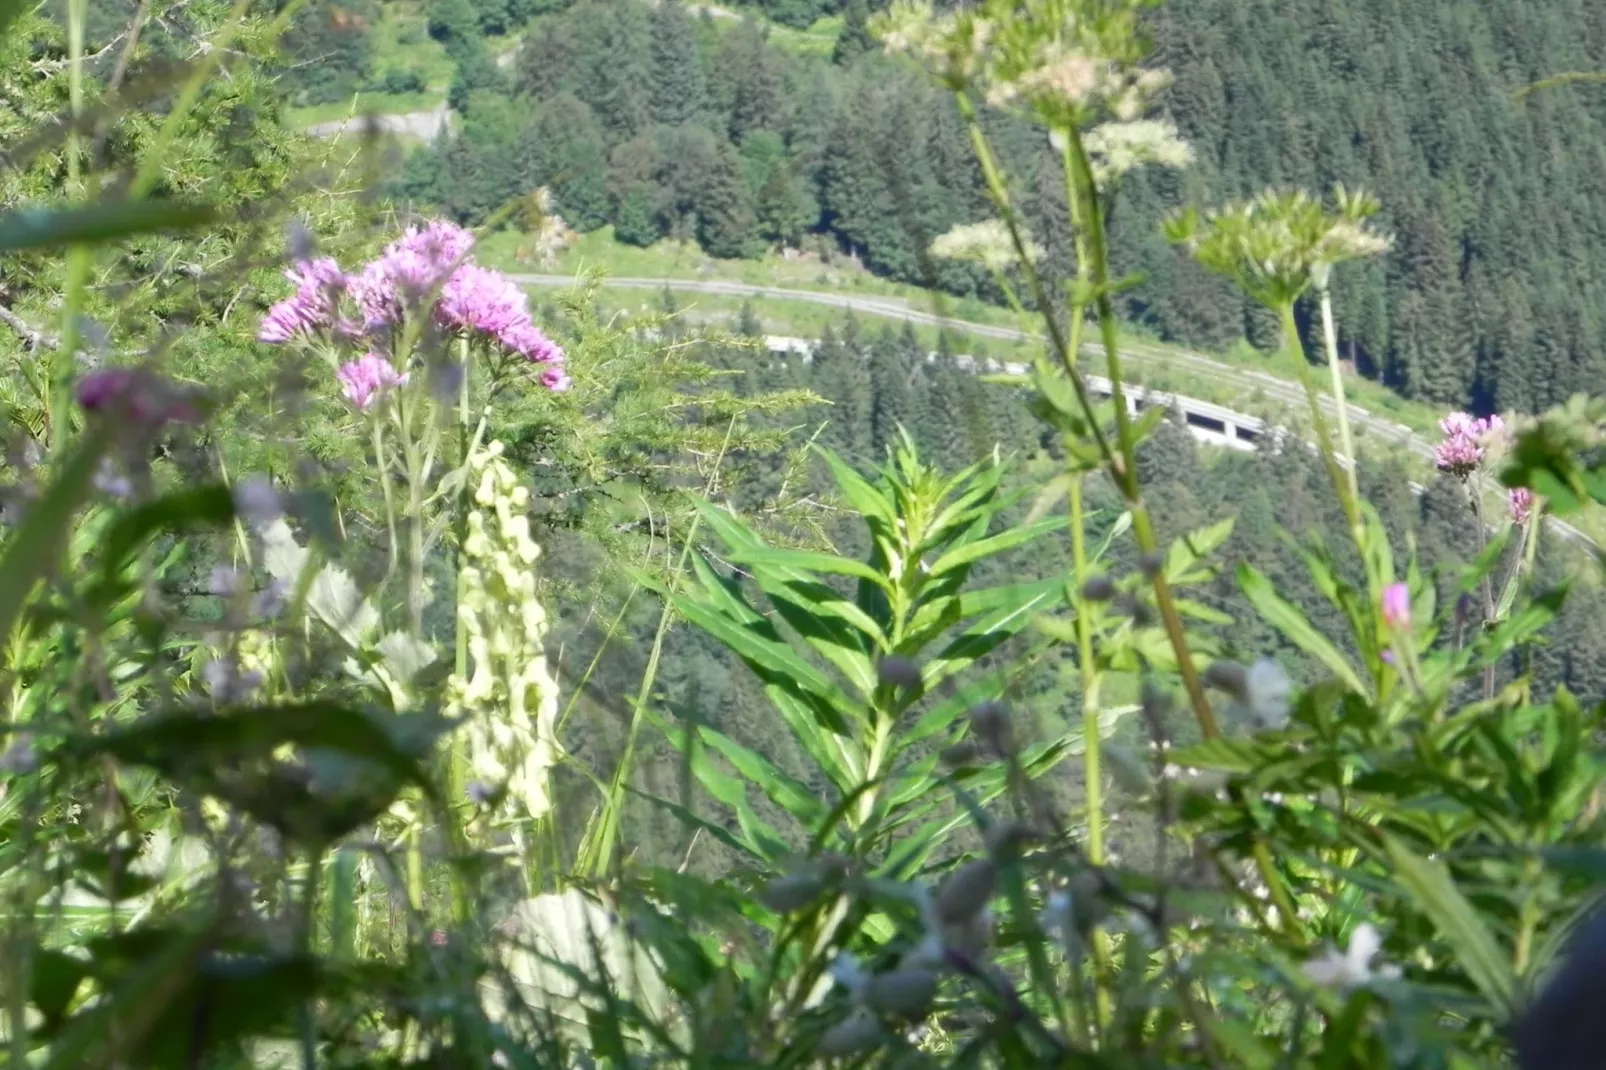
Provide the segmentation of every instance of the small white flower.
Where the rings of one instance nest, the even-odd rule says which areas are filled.
[[[1261,658],[1249,669],[1246,682],[1246,706],[1253,720],[1259,727],[1274,729],[1286,724],[1289,716],[1292,681],[1280,664],[1270,658]]]
[[[1374,970],[1371,964],[1382,946],[1382,939],[1375,927],[1369,923],[1362,923],[1352,933],[1347,950],[1341,952],[1330,944],[1324,956],[1306,963],[1303,970],[1314,983],[1328,988],[1345,989],[1366,984],[1375,978],[1393,979],[1399,976],[1399,967],[1387,966]]]
[[[268,525],[282,516],[283,510],[279,495],[267,478],[259,475],[251,475],[235,484],[232,494],[236,515],[251,527],[259,529]]]
[[[1131,121],[1106,123],[1088,132],[1084,143],[1091,158],[1095,180],[1101,187],[1140,167],[1151,164],[1176,169],[1186,168],[1194,159],[1192,149],[1170,121],[1138,119]]]

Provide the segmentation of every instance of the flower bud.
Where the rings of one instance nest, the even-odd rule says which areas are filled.
[[[773,879],[765,884],[759,892],[759,901],[770,910],[783,914],[801,910],[817,899],[823,888],[822,882],[813,876],[787,876]]]
[[[863,1001],[870,1008],[911,1020],[917,1020],[925,1016],[936,994],[937,978],[932,971],[918,967],[897,969],[871,977],[864,990]]]
[[[985,831],[984,838],[989,854],[994,858],[1002,860],[1018,856],[1022,848],[1037,839],[1036,833],[1029,827],[1018,822],[1009,821],[993,824]]]
[[[1072,910],[1072,923],[1078,933],[1084,935],[1109,914],[1109,908],[1103,897],[1103,883],[1093,870],[1081,870],[1070,878],[1066,887]]]
[[[1171,738],[1170,715],[1172,711],[1172,697],[1170,693],[1160,688],[1151,680],[1145,679],[1141,688],[1140,703],[1140,710],[1151,737],[1157,744],[1168,744]]]
[[[1137,568],[1145,578],[1152,581],[1163,572],[1166,561],[1166,555],[1158,550],[1139,555],[1137,562]]]
[[[969,714],[972,728],[978,739],[1000,755],[1013,754],[1013,740],[1007,706],[1001,701],[995,700],[973,706]]]
[[[919,666],[911,660],[897,655],[893,655],[882,659],[877,668],[879,682],[886,686],[902,689],[915,689],[921,684],[921,671]]]
[[[1127,594],[1122,596],[1117,600],[1116,607],[1117,611],[1131,619],[1136,626],[1145,627],[1153,623],[1154,615],[1147,603],[1134,595]]]
[[[860,1009],[824,1032],[815,1049],[818,1054],[827,1057],[840,1057],[862,1052],[878,1046],[883,1038],[882,1028],[874,1016]]]
[[[988,903],[996,889],[997,869],[993,860],[984,858],[968,863],[951,873],[943,882],[934,898],[934,910],[938,921],[944,925],[962,925],[977,916]]]
[[[1210,664],[1204,671],[1204,680],[1206,684],[1242,701],[1247,697],[1248,671],[1243,665],[1232,661],[1218,660]]]
[[[1114,582],[1108,575],[1100,575],[1089,578],[1083,585],[1081,592],[1083,599],[1092,602],[1106,602],[1115,597],[1117,590]]]

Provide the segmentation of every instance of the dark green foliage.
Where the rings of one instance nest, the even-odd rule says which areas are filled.
[[[877,43],[868,31],[870,8],[868,0],[846,0],[842,9],[843,25],[833,52],[833,62],[847,66],[860,56],[877,49]]]
[[[652,65],[652,83],[651,114],[655,122],[674,125],[700,120],[706,106],[704,71],[694,23],[679,0],[671,0],[660,5],[653,14],[651,55]]]
[[[378,10],[368,2],[344,3],[334,0],[317,0],[302,8],[281,41],[281,47],[290,64],[284,77],[294,99],[305,104],[325,104],[347,99],[366,82],[372,58],[370,23]]]
[[[1277,327],[1157,237],[1159,219],[1184,200],[1241,197],[1270,184],[1320,189],[1338,180],[1378,194],[1398,248],[1377,264],[1342,270],[1335,283],[1341,349],[1360,371],[1415,397],[1455,406],[1539,410],[1606,376],[1606,244],[1596,233],[1606,210],[1600,87],[1584,84],[1544,90],[1515,102],[1511,90],[1561,69],[1588,69],[1606,46],[1606,16],[1597,5],[1545,0],[1515,29],[1466,0],[1431,0],[1405,7],[1370,0],[1335,15],[1319,0],[1191,0],[1162,7],[1149,19],[1161,61],[1177,78],[1164,103],[1196,150],[1190,171],[1139,173],[1123,185],[1110,214],[1117,270],[1141,273],[1142,283],[1121,296],[1122,313],[1171,339],[1217,348],[1244,337],[1269,350]],[[928,241],[955,224],[989,215],[964,133],[945,94],[874,54],[863,29],[873,4],[775,0],[751,8],[778,22],[804,26],[823,13],[844,18],[834,62],[790,55],[769,42],[759,21],[696,23],[681,7],[586,1],[541,22],[521,54],[518,85],[532,113],[565,90],[590,107],[603,129],[612,202],[602,213],[639,241],[648,239],[645,202],[665,233],[694,237],[701,229],[686,184],[621,176],[615,147],[638,138],[665,143],[652,125],[695,126],[743,147],[759,131],[778,136],[791,163],[787,179],[765,171],[746,243],[715,227],[722,251],[796,239],[800,230],[821,230],[878,273],[965,293],[990,293],[983,275],[925,257]],[[992,116],[987,121],[1055,271],[1070,270],[1058,162],[1038,137]],[[459,25],[469,0],[435,0]],[[708,165],[721,154],[699,143],[699,160]],[[645,197],[624,196],[639,180]]]

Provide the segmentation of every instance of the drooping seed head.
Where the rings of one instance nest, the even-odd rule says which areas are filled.
[[[991,859],[984,858],[970,862],[951,873],[943,882],[936,894],[933,905],[937,920],[944,925],[962,925],[970,921],[988,904],[996,889],[997,867]]]
[[[921,684],[921,669],[913,660],[896,655],[890,655],[879,662],[877,668],[879,682],[886,686],[901,689],[915,689]]]

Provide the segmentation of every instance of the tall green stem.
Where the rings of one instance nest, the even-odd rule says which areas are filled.
[[[1291,300],[1278,308],[1285,352],[1305,391],[1313,429],[1322,456],[1357,545],[1364,555],[1365,547],[1357,496],[1351,492],[1351,484],[1338,460],[1331,433],[1321,407],[1319,393],[1311,379],[1310,370],[1295,318]]]
[[[1117,321],[1111,297],[1107,242],[1097,189],[1079,132],[1067,131],[1068,156],[1074,172],[1073,189],[1082,206],[1080,212],[1086,234],[1090,275],[1111,388],[1117,434],[1121,452],[1119,465],[1112,465],[1112,474],[1122,492],[1132,519],[1134,535],[1143,554],[1156,552],[1159,543],[1142,493],[1136,457],[1137,444],[1126,402]],[[1203,733],[1208,739],[1219,735],[1219,729],[1191,654],[1177,607],[1163,571],[1155,570],[1151,582],[1156,601],[1189,701]]]
[[[456,567],[453,622],[454,642],[454,674],[459,681],[468,679],[468,636],[459,616],[464,596],[465,547],[468,533],[468,516],[472,503],[473,488],[470,481],[470,402],[471,396],[469,339],[465,336],[459,340],[460,386],[458,404],[459,462],[461,478],[454,515]],[[461,806],[466,799],[468,758],[465,739],[459,731],[451,736],[447,749],[447,807],[449,811]],[[454,886],[453,904],[454,920],[461,924],[470,921],[471,910],[466,891],[459,881]]]
[[[1329,367],[1341,448],[1347,464],[1346,471],[1350,493],[1357,502],[1360,498],[1358,483],[1358,462],[1350,426],[1346,396],[1337,344],[1336,329],[1329,286],[1321,285],[1318,289],[1325,353]]]
[[[1098,694],[1100,681],[1093,648],[1091,605],[1080,597],[1074,608],[1082,686],[1085,786],[1088,829],[1086,853],[1091,864],[1102,865],[1104,861],[1103,806]],[[1088,567],[1083,496],[1083,474],[1072,475],[1068,493],[1074,570],[1077,584],[1085,582]]]

